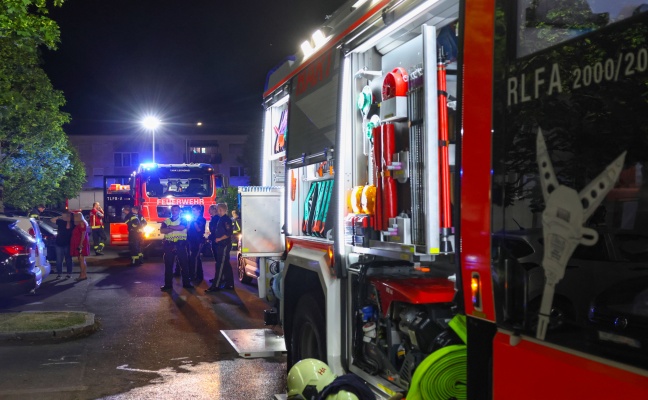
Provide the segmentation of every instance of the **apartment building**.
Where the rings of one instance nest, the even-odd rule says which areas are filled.
[[[89,190],[103,187],[104,176],[123,175],[130,175],[140,163],[153,162],[153,140],[155,143],[154,159],[158,163],[208,163],[213,165],[217,173],[221,173],[229,179],[230,186],[238,186],[249,185],[249,177],[241,161],[247,136],[243,135],[175,135],[164,132],[156,132],[154,140],[150,131],[130,134],[92,135],[69,135],[70,143],[78,150],[81,161],[85,164],[87,181],[82,189]]]

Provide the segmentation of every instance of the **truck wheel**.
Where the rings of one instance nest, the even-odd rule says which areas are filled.
[[[307,358],[313,358],[326,362],[326,331],[323,302],[318,300],[310,294],[304,294],[298,301],[295,311],[292,328],[292,333],[290,341],[291,360],[293,364],[300,360]]]
[[[248,284],[252,281],[252,278],[247,275],[245,269],[245,260],[241,254],[239,254],[238,257],[238,278],[241,283]]]

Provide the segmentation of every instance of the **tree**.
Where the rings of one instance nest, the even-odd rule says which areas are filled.
[[[6,38],[11,40],[15,45],[27,48],[35,52],[38,46],[44,45],[51,49],[55,49],[60,37],[60,33],[58,25],[52,20],[46,17],[48,13],[47,4],[48,0],[3,0],[0,4],[0,38]],[[61,6],[65,0],[53,0],[49,2],[55,6]]]
[[[238,189],[235,187],[227,187],[229,188],[219,189],[217,193],[217,201],[220,202],[228,204],[228,209],[231,213],[231,210],[238,210]]]
[[[64,196],[71,197],[75,195],[74,190],[80,190],[78,183],[85,173],[76,153],[71,150],[62,126],[69,121],[69,116],[60,110],[65,103],[62,92],[55,90],[47,76],[40,66],[39,45],[54,49],[59,40],[59,26],[48,17],[47,0],[4,0],[0,5],[0,109],[0,195],[0,210],[6,201],[17,207],[26,208]],[[51,5],[60,6],[64,0],[52,0]]]

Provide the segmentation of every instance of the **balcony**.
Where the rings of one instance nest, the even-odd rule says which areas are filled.
[[[222,153],[189,153],[189,160],[186,161],[189,163],[206,163],[214,165],[215,164],[222,164]]]

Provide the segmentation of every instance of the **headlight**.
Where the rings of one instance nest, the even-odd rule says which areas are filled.
[[[146,225],[143,229],[143,231],[145,235],[149,235],[155,231],[154,227]]]

